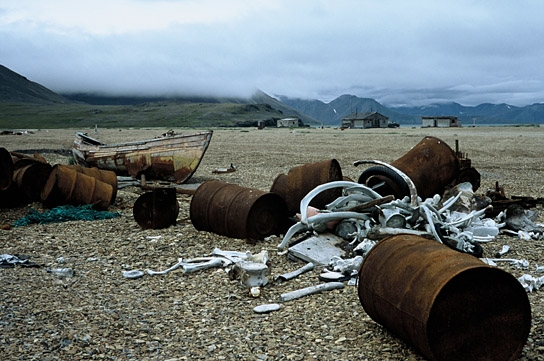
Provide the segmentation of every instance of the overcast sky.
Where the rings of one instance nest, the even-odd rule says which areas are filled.
[[[245,0],[0,0],[0,64],[59,93],[76,92],[95,92],[137,95],[173,95],[200,94],[245,96],[259,89],[271,95],[281,95],[329,101],[343,94],[373,98],[386,105],[421,105],[435,102],[454,101],[468,106],[487,102],[521,105],[544,102],[544,0],[538,0],[420,0],[416,1],[398,0]]]

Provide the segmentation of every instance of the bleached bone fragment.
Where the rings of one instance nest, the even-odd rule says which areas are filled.
[[[130,279],[134,279],[142,277],[144,274],[144,272],[139,270],[133,270],[129,271],[122,271],[123,277]]]
[[[362,242],[357,245],[353,250],[355,254],[359,254],[364,258],[366,255],[370,250],[376,243],[376,242],[365,238]]]
[[[383,197],[370,188],[366,186],[354,182],[344,181],[336,181],[323,184],[316,187],[312,190],[302,199],[300,203],[301,221],[304,224],[308,224],[308,216],[307,211],[309,204],[312,200],[316,196],[320,193],[329,189],[338,188],[350,188],[357,189],[361,191],[374,198],[379,198]]]
[[[268,256],[268,251],[266,250],[262,250],[262,251],[254,255],[248,252],[249,254],[248,258],[247,256],[247,261],[252,262],[258,263],[267,264],[269,259]]]
[[[497,258],[489,259],[490,258],[486,259],[489,260],[495,263],[495,264],[501,262],[506,262],[510,263],[515,267],[519,269],[526,269],[529,267],[529,263],[530,262],[525,259],[507,259]]]
[[[291,272],[280,275],[278,275],[275,279],[275,280],[284,281],[290,280],[297,277],[302,274],[311,270],[314,269],[314,264],[310,262],[304,266],[297,269]]]
[[[222,250],[218,248],[215,248],[211,253],[212,257],[213,256],[223,257],[229,260],[233,263],[239,262],[240,261],[245,260],[252,254],[248,251],[244,252],[234,251],[228,251]]]
[[[308,230],[308,229],[307,225],[302,223],[303,222],[297,222],[297,223],[290,227],[288,231],[286,233],[281,243],[277,246],[278,250],[283,251],[292,237],[297,233],[299,232]]]
[[[357,193],[354,193],[339,197],[335,200],[325,206],[325,209],[330,210],[345,210],[342,208],[349,207],[353,207],[354,202],[357,205],[366,203],[374,199],[374,198],[368,196],[363,194]]]
[[[398,209],[391,209],[385,208],[380,210],[379,219],[382,226],[384,227],[401,228],[405,228],[407,222],[405,216],[402,215]]]
[[[534,277],[528,274],[525,274],[518,278],[518,280],[522,285],[524,288],[526,292],[531,292],[534,290],[532,289],[538,290],[544,283],[544,276],[542,277]]]
[[[445,202],[443,204],[442,208],[441,208],[437,211],[441,214],[442,214],[452,206],[460,197],[463,193],[461,190],[456,196],[450,198]]]
[[[261,293],[260,287],[252,287],[249,289],[249,293],[252,297],[256,298],[260,297]]]
[[[344,289],[344,283],[340,282],[329,282],[327,283],[321,284],[314,286],[312,286],[297,290],[286,293],[280,295],[280,301],[285,302],[300,298],[306,296],[324,291],[328,291],[336,289]]]
[[[363,256],[357,256],[353,258],[349,259],[343,259],[336,256],[331,259],[330,265],[333,267],[333,271],[340,272],[346,274],[350,274],[354,271],[358,271],[361,265],[363,260]]]
[[[492,260],[494,259],[483,257],[485,258],[480,258],[480,260],[484,263],[489,265],[492,266],[496,267],[498,265]]]
[[[235,274],[235,278],[239,279],[241,284],[248,288],[265,286],[268,282],[268,277],[269,269],[267,265],[259,262],[242,261],[235,264],[233,268],[233,273]]]
[[[338,221],[349,218],[354,219],[358,219],[364,221],[370,219],[369,215],[363,213],[344,211],[340,211],[340,212],[320,213],[317,214],[308,218],[307,219],[306,223],[309,229],[315,230],[319,232],[322,232],[327,229],[327,223],[333,221]]]
[[[168,273],[182,266],[183,260],[182,258],[178,258],[178,262],[169,268],[165,270],[161,271],[155,271],[147,269],[146,272],[149,273],[147,274],[152,276],[155,275],[163,275]]]
[[[261,314],[273,312],[278,310],[282,307],[280,306],[282,305],[275,303],[271,304],[265,304],[254,307],[253,309],[255,313]]]
[[[388,236],[402,234],[407,234],[425,237],[428,238],[433,237],[429,232],[411,229],[405,229],[385,227],[374,227],[368,232],[367,237],[373,239],[380,239],[384,238]]]
[[[507,245],[503,245],[501,249],[495,256],[497,258],[499,258],[509,252],[510,248],[511,247]]]
[[[214,268],[223,266],[224,262],[223,259],[219,258],[211,258],[211,259],[201,262],[182,262],[181,266],[185,274],[186,273],[191,273],[206,269]]]

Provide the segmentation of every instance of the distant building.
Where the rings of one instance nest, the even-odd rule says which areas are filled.
[[[342,118],[342,128],[358,129],[373,128],[384,128],[388,127],[389,122],[388,121],[389,118],[377,112],[368,112],[360,113],[356,112]]]
[[[298,127],[299,125],[299,120],[301,120],[297,117],[289,117],[287,118],[279,119],[277,122],[277,127]]]
[[[457,117],[453,116],[422,116],[422,127],[461,127],[461,121],[459,121]]]

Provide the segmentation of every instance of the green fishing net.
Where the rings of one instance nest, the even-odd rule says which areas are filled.
[[[65,222],[65,221],[82,220],[88,221],[97,220],[112,219],[120,216],[119,212],[98,211],[93,209],[91,204],[79,206],[65,205],[54,208],[42,213],[41,213],[36,210],[31,208],[26,216],[13,222],[12,226],[15,228],[17,227],[24,226],[35,223],[41,224]]]

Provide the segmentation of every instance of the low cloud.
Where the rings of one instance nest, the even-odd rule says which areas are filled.
[[[466,105],[474,105],[485,102],[523,105],[544,100],[544,71],[541,65],[544,53],[537,40],[544,36],[540,16],[544,11],[543,2],[524,1],[520,4],[503,0],[475,2],[461,0],[450,5],[427,0],[414,4],[396,0],[387,0],[380,3],[352,1],[333,2],[297,1],[228,2],[206,0],[201,2],[102,0],[80,7],[67,1],[51,0],[44,5],[39,1],[24,1],[0,5],[0,35],[3,39],[0,58],[3,65],[57,92],[99,92],[103,94],[152,95],[175,95],[198,94],[247,96],[259,88],[268,93],[329,101],[344,93],[373,98],[387,105],[404,104],[424,105],[433,102],[453,101]]]

